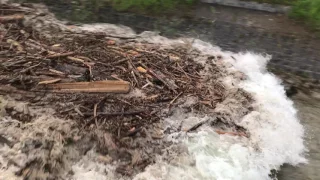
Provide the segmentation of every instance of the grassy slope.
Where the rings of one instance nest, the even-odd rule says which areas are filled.
[[[315,29],[319,31],[320,29],[320,0],[299,0],[293,4],[293,6],[292,10],[290,14],[291,17],[299,20],[304,22]]]
[[[155,12],[164,11],[168,11],[172,10],[181,5],[190,5],[196,1],[194,0],[111,0],[111,1],[115,8],[122,10],[133,9],[145,11],[157,11]]]
[[[291,5],[296,1],[298,0],[241,0],[244,1],[253,1],[261,3],[277,4],[286,5]]]
[[[303,22],[308,25],[314,29],[319,31],[320,29],[320,0],[242,0],[245,1],[253,1],[262,3],[279,4],[284,5],[288,5],[292,6],[292,10],[289,15],[292,18],[300,21]]]

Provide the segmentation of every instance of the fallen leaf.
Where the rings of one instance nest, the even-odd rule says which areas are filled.
[[[138,69],[137,70],[142,73],[147,73],[147,70],[140,66],[136,68]]]
[[[147,100],[154,100],[160,96],[158,93],[157,95],[153,95],[145,98]]]
[[[131,132],[135,131],[135,127],[134,127],[130,129],[129,132]]]
[[[136,56],[140,55],[140,53],[136,51],[132,50],[128,50],[130,51],[127,51],[127,53],[132,55]]]
[[[200,103],[207,105],[212,107],[212,105],[211,101],[200,101]]]
[[[116,41],[112,40],[108,40],[107,43],[109,45],[115,45],[116,43]]]
[[[181,60],[180,57],[179,57],[175,55],[169,55],[170,60],[176,62],[180,61]]]
[[[8,43],[16,47],[19,52],[23,51],[23,49],[22,45],[18,42],[14,40],[10,39],[8,39],[7,42]]]

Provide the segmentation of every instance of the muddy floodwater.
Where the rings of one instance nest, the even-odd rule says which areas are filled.
[[[274,56],[268,66],[272,72],[280,75],[284,72],[289,72],[298,75],[311,81],[307,88],[316,88],[320,77],[320,62],[318,58],[320,55],[320,42],[314,38],[302,27],[293,23],[281,15],[277,15],[252,11],[221,7],[213,7],[205,5],[199,5],[195,11],[195,18],[204,17],[208,20],[178,19],[168,19],[137,15],[126,13],[119,13],[113,10],[109,7],[101,8],[98,13],[89,13],[90,11],[83,11],[89,15],[84,19],[76,19],[79,9],[74,9],[66,4],[52,3],[48,6],[60,18],[65,19],[80,20],[76,24],[80,22],[93,22],[119,24],[131,27],[138,33],[145,31],[157,31],[162,35],[172,38],[177,37],[190,37],[197,38],[215,45],[219,46],[222,50],[235,52],[244,51],[250,51],[269,54]],[[295,107],[298,111],[298,116],[306,131],[305,144],[308,149],[307,158],[309,163],[296,166],[284,165],[277,174],[278,180],[315,180],[320,179],[320,108],[320,100],[300,92],[292,98]],[[285,29],[294,29],[295,33],[289,34]],[[291,80],[290,82],[298,87],[299,83]]]
[[[311,180],[315,180],[320,178],[320,172],[319,174],[320,164],[320,151],[319,153],[320,145],[320,103],[319,99],[315,99],[311,97],[304,95],[300,94],[293,98],[295,105],[299,112],[299,116],[302,123],[306,129],[307,135],[306,140],[306,144],[309,150],[308,154],[308,158],[309,162],[308,164],[297,167],[288,166],[284,166],[278,176],[279,180],[298,180],[302,179]]]

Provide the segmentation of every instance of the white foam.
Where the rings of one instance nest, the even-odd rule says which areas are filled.
[[[134,177],[135,180],[163,180],[167,179],[184,180],[195,179],[204,180],[208,179],[227,180],[257,180],[270,179],[269,174],[271,169],[279,169],[282,164],[287,163],[294,165],[307,162],[304,156],[305,148],[303,144],[304,129],[297,118],[293,103],[285,95],[284,88],[280,85],[281,81],[273,75],[267,72],[266,65],[271,57],[248,53],[243,53],[235,54],[228,52],[223,52],[218,48],[199,40],[193,40],[192,47],[197,49],[204,54],[213,55],[220,55],[224,58],[225,67],[229,67],[229,71],[242,71],[248,78],[243,81],[235,80],[233,76],[225,77],[226,84],[242,88],[252,94],[255,100],[254,111],[236,122],[247,129],[250,134],[250,138],[219,135],[212,130],[211,127],[203,127],[199,132],[183,136],[180,142],[184,143],[188,148],[188,153],[175,157],[175,161],[169,163],[159,160],[154,164],[148,167],[145,172],[141,173]],[[77,179],[102,179],[104,166],[97,164],[92,168],[97,168],[93,172],[91,167],[78,164],[72,168],[76,173],[74,177]],[[108,30],[108,26],[94,25],[85,25],[80,29],[90,31],[103,31],[111,34],[133,36],[139,38],[130,29],[114,27]],[[140,40],[155,43],[171,45],[176,44],[186,44],[191,43],[183,40],[171,40],[158,36],[145,33],[140,35]],[[206,58],[198,59],[201,64],[206,62]],[[196,118],[189,114],[188,119]],[[173,116],[170,121],[176,121]],[[232,55],[236,60],[231,57]]]
[[[254,54],[249,52],[236,54],[229,52],[224,52],[219,48],[199,40],[170,40],[149,32],[137,36],[143,41],[168,45],[181,44],[192,44],[192,47],[197,49],[206,55],[221,56],[224,61],[223,63],[230,73],[239,71],[243,73],[247,76],[247,80],[241,80],[237,79],[232,76],[225,77],[224,81],[227,86],[233,86],[233,88],[242,88],[253,95],[255,100],[254,111],[244,117],[236,122],[248,130],[250,134],[250,138],[231,137],[227,135],[218,135],[208,127],[203,129],[199,132],[183,139],[189,150],[189,155],[184,155],[184,158],[176,157],[183,159],[191,159],[195,161],[195,165],[185,165],[184,161],[174,165],[160,161],[153,165],[148,167],[146,171],[136,176],[135,179],[217,179],[225,180],[226,179],[234,180],[245,179],[270,179],[269,174],[271,169],[275,169],[279,170],[281,165],[288,163],[294,165],[307,162],[304,156],[305,148],[303,144],[304,129],[297,118],[293,102],[286,97],[285,92],[280,80],[266,70],[266,66],[271,57]],[[206,58],[199,57],[197,61],[202,64],[206,63]],[[173,115],[170,122],[170,118],[167,122],[172,125],[176,119]],[[187,117],[187,119],[197,118],[199,117]]]
[[[246,75],[247,79],[243,81],[238,81],[234,80],[233,85],[242,88],[253,95],[255,100],[254,111],[250,113],[237,122],[250,132],[250,138],[238,137],[233,137],[226,135],[219,135],[213,131],[210,127],[202,128],[200,132],[194,134],[190,137],[185,137],[184,142],[187,146],[190,153],[187,158],[195,160],[195,164],[187,165],[182,159],[179,163],[174,165],[161,162],[148,167],[146,171],[136,176],[136,180],[149,179],[196,179],[203,180],[208,179],[229,180],[243,180],[270,179],[269,174],[272,169],[279,170],[284,163],[295,165],[308,162],[303,156],[306,150],[303,143],[304,130],[297,117],[293,102],[286,97],[285,92],[280,80],[266,70],[266,66],[271,57],[254,54],[249,52],[245,53],[234,54],[227,52],[221,52],[220,49],[199,41],[195,41],[193,46],[204,53],[214,55],[220,52],[226,62],[232,64],[230,71],[240,71]],[[229,85],[233,77],[226,77]],[[187,159],[182,156],[177,158]],[[176,120],[173,116],[172,121]]]
[[[112,180],[116,179],[123,180],[123,179],[118,177],[114,174],[115,168],[115,166],[110,165],[106,165],[102,163],[96,161],[98,154],[91,150],[78,162],[72,166],[72,171],[73,169],[74,174],[71,179],[78,180]]]

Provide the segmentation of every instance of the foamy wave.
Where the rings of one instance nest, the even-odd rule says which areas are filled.
[[[138,36],[140,41],[148,41],[152,43],[162,43],[169,46],[191,43],[191,47],[199,50],[204,54],[216,56],[217,55],[222,56],[223,63],[230,73],[239,71],[243,73],[247,76],[246,80],[235,79],[232,75],[225,77],[223,80],[229,88],[241,88],[250,93],[255,98],[254,110],[235,123],[243,127],[249,131],[250,138],[225,135],[219,135],[209,126],[204,126],[196,133],[182,134],[175,143],[181,144],[187,148],[187,152],[175,157],[170,163],[162,161],[161,158],[154,164],[147,167],[145,171],[135,176],[134,180],[163,180],[167,179],[184,180],[193,180],[197,179],[202,180],[212,179],[223,180],[245,180],[270,179],[269,174],[272,169],[279,169],[283,163],[288,163],[294,165],[307,162],[304,156],[305,148],[303,144],[304,129],[297,118],[296,113],[292,101],[285,96],[285,92],[280,80],[273,75],[267,72],[266,65],[270,58],[269,56],[264,56],[251,53],[242,53],[236,54],[228,52],[222,52],[219,48],[198,40],[191,41],[185,40],[171,40],[149,33],[145,33]],[[93,161],[87,166],[82,161],[72,167],[74,172],[73,179],[112,179],[115,175],[105,175],[106,169],[111,172],[113,169],[105,165],[96,163]],[[93,31],[104,31],[112,34],[118,31],[118,27],[113,26],[109,32],[107,25],[102,27],[99,25],[90,25],[81,27],[80,30]],[[203,65],[206,61],[207,57],[200,57],[196,60]],[[186,119],[194,119],[201,118],[190,113]],[[122,29],[121,34],[128,32],[132,35],[133,33],[127,29]],[[167,120],[172,122],[176,121],[178,117],[172,117]],[[89,161],[93,157],[88,157]]]
[[[248,52],[235,54],[230,52],[223,52],[220,48],[199,40],[182,39],[178,40],[172,40],[159,36],[154,33],[144,33],[140,35],[140,41],[146,41],[152,43],[157,43],[172,46],[180,44],[191,44],[191,47],[199,50],[202,54],[206,55],[221,56],[225,67],[231,72],[242,72],[247,77],[246,80],[239,80],[230,75],[224,78],[225,85],[231,88],[241,88],[248,92],[254,97],[255,103],[253,107],[254,110],[235,123],[247,129],[250,134],[250,138],[240,137],[234,137],[226,135],[219,135],[209,127],[203,127],[199,132],[190,134],[186,136],[182,136],[181,143],[186,145],[189,153],[177,158],[174,164],[164,162],[160,160],[155,164],[148,167],[145,172],[138,174],[134,179],[138,180],[147,179],[204,179],[233,180],[246,179],[244,180],[270,179],[269,174],[272,169],[279,170],[284,163],[288,163],[294,165],[307,162],[304,156],[306,150],[303,143],[304,129],[297,118],[296,111],[294,107],[293,102],[286,97],[284,88],[278,78],[267,71],[266,66],[271,57],[266,55],[265,56]],[[196,61],[201,64],[205,64],[206,58],[199,57]],[[169,124],[174,124],[178,118],[174,116],[170,120]],[[197,117],[187,117],[190,118],[199,118]]]
[[[171,164],[160,162],[149,167],[146,171],[136,176],[135,180],[152,179],[195,179],[204,180],[208,179],[227,180],[241,180],[272,179],[269,175],[271,170],[279,170],[284,163],[288,163],[294,165],[307,162],[304,156],[306,150],[303,143],[304,129],[297,118],[296,111],[294,107],[293,102],[286,97],[284,88],[278,78],[266,70],[266,66],[271,57],[250,53],[251,52],[235,54],[227,52],[221,52],[220,49],[198,40],[193,42],[193,46],[205,54],[217,55],[219,53],[222,55],[225,62],[233,65],[228,69],[231,71],[239,71],[243,73],[247,76],[246,80],[241,81],[237,81],[231,77],[226,77],[224,82],[243,89],[250,93],[255,99],[254,110],[236,123],[248,130],[250,134],[250,138],[238,137],[234,137],[227,135],[219,135],[209,127],[203,128],[198,133],[194,133],[185,138],[183,142],[188,148],[189,154],[177,157],[179,163]],[[188,164],[190,161],[195,163]],[[173,118],[172,121],[177,120]]]

